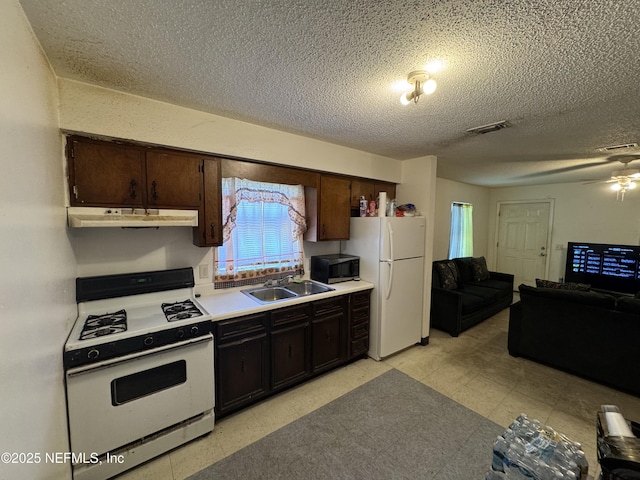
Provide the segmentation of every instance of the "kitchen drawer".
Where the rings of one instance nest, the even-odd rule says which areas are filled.
[[[351,294],[351,302],[352,308],[357,308],[363,306],[369,306],[370,299],[370,295],[371,291],[369,289],[365,291],[358,292]]]
[[[343,311],[345,307],[346,296],[341,296],[337,297],[329,298],[328,299],[316,301],[312,303],[312,312],[314,317],[322,316],[328,314],[332,314],[338,312]]]
[[[233,340],[237,338],[261,333],[266,331],[267,317],[266,313],[262,313],[231,319],[216,322],[216,339],[217,343],[222,343]]]
[[[357,356],[367,354],[369,347],[369,337],[367,336],[362,338],[351,341],[350,348],[350,358],[353,358]]]
[[[357,325],[353,325],[351,328],[351,338],[354,339],[359,338],[363,336],[367,336],[369,332],[369,327],[368,323],[364,322],[366,323],[361,323]]]
[[[366,308],[361,308],[352,310],[351,319],[351,325],[355,325],[363,323],[368,323],[370,316],[370,312],[368,307],[364,307]]]
[[[276,327],[310,319],[310,303],[292,306],[279,309],[272,311],[270,315],[272,327]]]

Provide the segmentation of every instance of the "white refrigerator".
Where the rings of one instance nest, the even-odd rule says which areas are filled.
[[[425,217],[358,217],[351,219],[350,232],[350,240],[342,242],[342,252],[360,257],[360,278],[375,284],[371,299],[370,345],[368,355],[377,361],[421,341],[424,287],[424,261],[426,222]]]

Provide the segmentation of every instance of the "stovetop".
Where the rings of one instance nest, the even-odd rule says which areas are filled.
[[[83,302],[78,304],[78,317],[65,346],[65,351],[119,341],[130,337],[144,335],[172,328],[182,327],[210,319],[210,316],[194,297],[191,288],[182,289]]]
[[[105,360],[194,339],[208,334],[212,331],[211,317],[195,298],[193,272],[191,268],[80,278],[76,279],[76,298],[78,302],[78,316],[65,344],[63,358],[65,369],[100,362]]]

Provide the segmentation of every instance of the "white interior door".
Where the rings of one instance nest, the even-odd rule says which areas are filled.
[[[548,264],[550,222],[552,205],[549,201],[526,203],[505,203],[499,205],[498,232],[496,271],[514,274],[514,288],[523,283],[528,285],[535,286],[535,278],[545,278]]]

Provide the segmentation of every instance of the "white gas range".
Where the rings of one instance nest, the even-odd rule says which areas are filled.
[[[214,385],[213,342],[211,317],[195,298],[192,268],[80,278],[75,281],[79,315],[64,347],[63,357],[66,381],[70,442],[74,480],[103,480],[211,431],[214,425]]]

